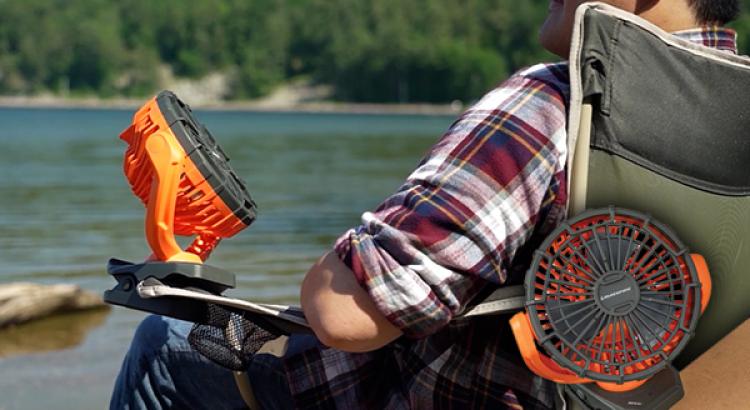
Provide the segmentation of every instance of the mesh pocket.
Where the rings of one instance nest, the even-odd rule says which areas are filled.
[[[195,323],[188,337],[190,345],[209,360],[231,370],[238,371],[246,370],[253,356],[265,343],[278,337],[279,335],[257,324],[260,320],[253,321],[249,314],[235,312],[219,305],[209,304],[205,324]]]

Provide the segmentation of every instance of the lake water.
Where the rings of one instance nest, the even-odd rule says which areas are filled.
[[[310,264],[330,247],[336,236],[358,223],[361,212],[372,209],[399,185],[454,118],[434,116],[261,113],[207,111],[196,113],[219,141],[259,206],[259,219],[244,232],[222,243],[208,262],[237,273],[238,287],[230,295],[260,301],[296,302],[299,283]],[[131,193],[120,168],[125,144],[116,137],[129,124],[132,110],[0,109],[0,282],[29,281],[44,283],[73,283],[101,294],[115,283],[103,270],[108,257],[139,261],[149,253],[143,234],[143,207]],[[105,409],[116,373],[134,329],[145,314],[116,307],[108,313],[94,313],[63,316],[0,332],[0,409]]]

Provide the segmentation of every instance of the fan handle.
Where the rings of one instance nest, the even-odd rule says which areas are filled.
[[[174,226],[177,193],[181,176],[185,168],[184,160],[185,155],[181,147],[165,132],[160,131],[151,135],[146,139],[145,146],[148,158],[154,170],[154,180],[151,186],[146,211],[145,230],[148,243],[153,253],[150,259],[168,262],[179,262],[202,263],[219,242],[220,238],[212,235],[198,235],[186,251],[182,249],[175,239]]]
[[[690,254],[692,262],[694,264],[701,287],[701,313],[705,312],[710,300],[712,289],[712,282],[711,277],[706,260],[702,255],[693,253],[694,254]]]
[[[562,384],[575,384],[592,382],[592,380],[578,376],[572,372],[561,367],[549,357],[539,352],[536,346],[535,338],[527,312],[519,312],[510,319],[511,328],[523,359],[528,368],[537,375],[546,379]]]

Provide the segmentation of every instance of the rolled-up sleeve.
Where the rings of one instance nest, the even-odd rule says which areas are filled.
[[[540,65],[520,72],[492,91],[460,117],[431,150],[402,186],[373,212],[363,213],[362,225],[345,233],[336,241],[335,250],[373,300],[380,311],[409,338],[425,337],[441,329],[488,283],[504,284],[516,250],[530,237],[554,175],[564,172],[566,149],[566,115],[567,91],[560,86],[565,73],[552,71],[548,66]]]

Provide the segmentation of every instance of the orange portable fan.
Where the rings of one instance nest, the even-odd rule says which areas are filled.
[[[136,289],[144,280],[156,280],[166,285],[200,290],[217,295],[235,286],[235,274],[203,263],[221,239],[231,237],[250,225],[256,217],[256,206],[243,183],[229,165],[229,160],[208,130],[195,119],[190,108],[169,91],[163,91],[137,111],[131,124],[119,137],[128,144],[124,160],[124,171],[134,193],[139,197],[146,207],[145,228],[146,238],[153,254],[145,262],[136,264],[118,259],[110,259],[106,270],[119,282],[113,289],[105,291],[105,302],[195,322],[205,321],[207,316],[207,305],[186,299],[164,298],[155,299],[141,298]],[[187,249],[181,249],[175,235],[195,237]]]
[[[243,183],[229,166],[227,157],[206,128],[195,120],[190,109],[169,91],[163,91],[136,112],[132,125],[119,136],[129,144],[124,161],[124,171],[133,191],[146,206],[146,236],[155,260],[200,263],[204,261],[221,239],[231,237],[251,224],[256,216],[255,206]],[[192,244],[183,251],[177,243],[175,235],[196,236]]]
[[[690,254],[667,227],[645,215],[629,210],[610,208],[584,212],[561,226],[549,236],[537,252],[526,278],[526,310],[512,317],[511,325],[523,358],[529,368],[538,375],[561,384],[596,383],[601,389],[611,392],[632,391],[668,365],[680,352],[693,334],[700,315],[708,304],[711,291],[711,280],[705,260],[700,255]],[[536,346],[540,346],[548,355],[542,354]]]

